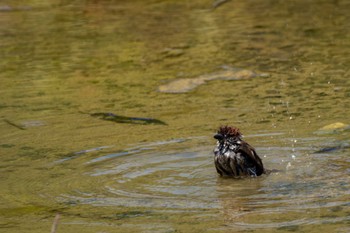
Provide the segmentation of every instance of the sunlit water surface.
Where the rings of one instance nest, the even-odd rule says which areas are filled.
[[[228,1],[213,10],[211,1],[1,1],[0,6],[0,153],[0,232],[49,232],[55,216],[60,215],[56,232],[350,232],[350,133],[348,127],[322,132],[316,130],[326,125],[338,122],[349,124],[350,92],[349,70],[350,22],[349,1]],[[266,168],[276,171],[257,178],[233,179],[217,177],[213,163],[214,132],[221,124],[232,124],[241,128],[246,140],[255,147]],[[177,79],[204,77],[227,68],[250,70],[267,75],[239,80],[231,79],[209,79],[185,93],[162,93],[158,88]],[[167,124],[152,124],[118,123],[93,117],[89,114],[108,112],[125,116],[159,119]]]

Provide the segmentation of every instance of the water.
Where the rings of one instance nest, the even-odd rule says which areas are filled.
[[[0,5],[0,163],[0,232],[48,232],[57,213],[61,215],[57,232],[318,232],[350,232],[349,149],[345,146],[349,144],[349,130],[315,134],[320,127],[337,122],[350,123],[349,114],[349,14],[350,6],[347,1],[243,1],[229,1],[212,10],[212,1],[51,1],[2,1]],[[251,179],[227,179],[218,177],[215,171],[212,152],[215,142],[212,137],[217,127],[223,124],[231,124],[239,127],[248,142],[254,146],[267,168],[280,170],[269,175]],[[224,67],[249,70],[269,75],[239,80],[215,80],[204,82],[187,92],[175,94],[159,92],[159,88],[176,80],[201,77],[222,72]],[[124,116],[159,119],[167,124],[127,124],[101,120],[88,114],[106,112]],[[314,152],[331,146],[338,149],[318,153]]]

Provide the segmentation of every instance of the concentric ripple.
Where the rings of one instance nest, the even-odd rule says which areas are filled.
[[[60,195],[60,201],[93,206],[138,208],[164,212],[169,211],[179,213],[190,211],[199,214],[203,210],[212,210],[210,215],[221,219],[226,227],[232,227],[252,230],[278,228],[294,229],[327,223],[342,225],[345,221],[350,221],[349,213],[350,207],[350,192],[348,163],[347,156],[348,151],[342,151],[337,154],[321,154],[313,153],[313,147],[301,144],[297,146],[293,143],[291,147],[257,147],[257,151],[262,157],[266,167],[275,170],[271,174],[256,178],[234,179],[218,177],[213,166],[212,153],[212,147],[202,146],[204,141],[210,140],[204,137],[185,139],[178,139],[165,142],[157,142],[145,145],[138,145],[121,152],[99,152],[83,163],[90,169],[84,175],[98,180],[91,189],[82,191],[77,187],[75,191]],[[315,139],[298,139],[309,144],[316,143]]]
[[[75,199],[83,203],[95,205],[139,207],[165,208],[186,209],[203,209],[218,208],[218,202],[216,201],[215,187],[216,175],[212,166],[211,149],[202,147],[202,151],[183,151],[180,153],[173,149],[169,149],[175,144],[180,144],[190,140],[188,139],[184,140],[180,139],[170,141],[138,146],[131,148],[127,151],[105,154],[87,161],[86,164],[92,165],[93,169],[88,175],[94,177],[101,178],[104,182],[99,184],[105,196],[97,198],[89,198],[70,195],[65,197]],[[197,142],[203,140],[196,138]]]

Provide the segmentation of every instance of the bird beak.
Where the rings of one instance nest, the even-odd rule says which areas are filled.
[[[215,134],[214,137],[216,139],[220,141],[224,139],[224,136],[223,135],[218,133],[219,134]]]

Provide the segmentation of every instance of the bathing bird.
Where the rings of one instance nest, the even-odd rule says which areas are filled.
[[[259,157],[254,148],[242,139],[242,135],[239,129],[235,127],[227,126],[221,126],[213,137],[217,140],[217,144],[214,150],[214,159],[216,170],[220,176],[243,177],[248,177],[246,176],[254,177],[262,175],[265,171],[261,158]]]

